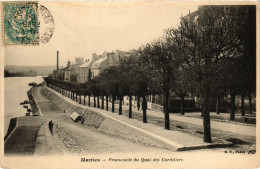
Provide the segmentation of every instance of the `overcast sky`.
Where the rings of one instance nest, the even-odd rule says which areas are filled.
[[[177,27],[180,21],[180,17],[188,14],[190,9],[191,12],[197,10],[198,6],[190,2],[180,4],[175,2],[106,2],[108,3],[100,2],[41,2],[44,6],[48,8],[54,18],[54,23],[55,23],[53,36],[48,43],[37,46],[9,47],[5,48],[5,65],[33,65],[37,66],[52,65],[56,65],[56,50],[60,51],[60,66],[65,66],[68,59],[73,60],[77,57],[83,57],[86,59],[91,57],[92,53],[102,54],[105,51],[110,52],[113,50],[121,50],[125,51],[137,48],[163,35],[163,30],[170,27]]]

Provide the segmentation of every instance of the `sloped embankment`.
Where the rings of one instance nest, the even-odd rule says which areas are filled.
[[[33,86],[27,93],[29,99],[30,105],[32,109],[33,116],[40,116],[39,108],[38,107],[33,96],[33,92],[34,88]]]
[[[176,150],[181,147],[168,143],[160,138],[155,136],[150,133],[121,121],[114,118],[102,112],[102,110],[96,110],[93,108],[77,104],[69,99],[50,89],[45,86],[41,88],[41,94],[45,95],[49,99],[59,107],[65,113],[70,115],[74,112],[80,115],[81,119],[77,122],[87,127],[94,128],[104,133],[122,138],[127,139],[140,143],[161,148],[165,148],[173,150]]]
[[[4,149],[5,154],[12,155],[16,155],[21,154],[26,155],[30,155],[34,154],[35,149],[35,145],[37,138],[38,132],[40,128],[43,121],[41,117],[42,116],[37,117],[29,116],[24,116],[26,117],[21,117],[15,118],[11,120],[8,133],[5,138]]]

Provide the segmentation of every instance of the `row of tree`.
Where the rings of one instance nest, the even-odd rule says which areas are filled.
[[[33,76],[37,76],[37,72],[31,70],[29,71],[12,72],[9,72],[9,71],[5,69],[4,72],[4,77],[20,77],[29,76],[27,77]]]
[[[99,96],[103,99],[105,97],[112,96],[112,111],[114,111],[114,99],[117,95],[119,99],[119,114],[122,114],[122,104],[123,96],[129,96],[129,117],[132,117],[131,104],[132,95],[142,98],[143,102],[143,122],[147,122],[146,113],[146,96],[152,94],[163,94],[163,103],[165,119],[165,129],[170,129],[169,106],[169,99],[170,93],[174,93],[183,100],[188,93],[200,96],[202,103],[202,109],[204,132],[204,142],[211,142],[210,117],[210,99],[216,97],[218,106],[220,96],[228,93],[231,97],[232,110],[230,114],[230,120],[235,120],[235,99],[236,95],[241,95],[242,101],[242,115],[244,115],[244,101],[245,95],[249,95],[251,100],[251,94],[256,91],[256,10],[255,6],[202,6],[197,11],[182,18],[179,28],[170,28],[166,30],[164,36],[153,42],[145,45],[132,52],[131,56],[122,59],[120,65],[110,67],[106,69],[96,78],[89,81],[85,84],[79,84],[60,81],[56,81],[52,79],[46,79],[47,84],[51,84],[72,92],[96,97]]]

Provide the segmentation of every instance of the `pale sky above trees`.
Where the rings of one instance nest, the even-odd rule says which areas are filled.
[[[91,58],[92,53],[102,54],[105,51],[109,52],[113,50],[128,50],[135,49],[158,38],[163,35],[163,30],[164,30],[170,27],[177,27],[180,22],[180,17],[194,11],[198,8],[197,4],[192,3],[164,2],[153,2],[105,2],[39,2],[43,5],[48,8],[54,18],[54,23],[55,23],[53,36],[48,43],[37,46],[26,46],[5,47],[5,65],[33,65],[37,66],[52,65],[56,65],[56,51],[60,50],[60,66],[66,66],[68,59],[73,60],[77,57],[83,57],[84,59]]]

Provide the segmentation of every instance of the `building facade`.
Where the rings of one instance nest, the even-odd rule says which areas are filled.
[[[93,55],[92,53],[92,58],[89,60],[90,59],[86,60],[86,62],[84,64],[79,67],[79,72],[78,81],[79,83],[83,83],[87,82],[90,78],[91,80],[91,68],[93,64],[93,63],[103,57],[101,56],[103,55],[98,55],[94,53]]]
[[[64,80],[65,74],[65,70],[68,68],[61,68],[63,69],[54,70],[53,73],[53,78],[56,79],[60,80]]]
[[[104,69],[108,67],[108,59],[107,57],[103,57],[93,63],[92,67],[91,68],[91,79],[95,78],[95,77],[99,76],[99,75]]]
[[[120,64],[120,60],[125,57],[130,56],[130,52],[126,52],[117,50],[116,51],[108,53],[106,52],[104,52],[101,58],[94,62],[91,68],[91,78],[97,77],[103,70],[111,66],[119,65]]]
[[[69,81],[70,83],[70,78],[71,66],[67,67],[65,70],[64,79],[65,81]]]

